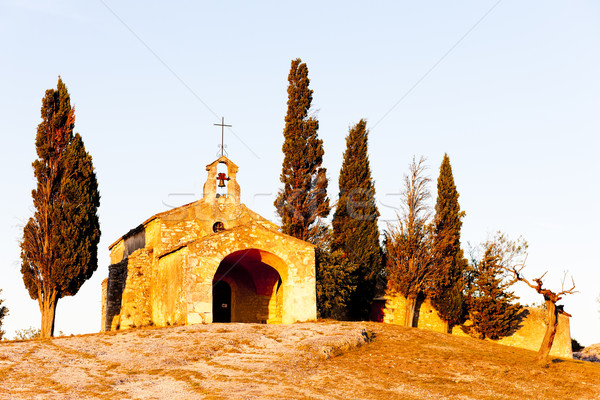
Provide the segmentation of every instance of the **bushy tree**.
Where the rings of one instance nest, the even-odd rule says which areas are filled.
[[[330,318],[340,320],[344,320],[348,318],[348,305],[351,295],[356,288],[354,273],[357,267],[350,260],[341,250],[331,250],[331,232],[329,229],[322,237],[316,250],[316,281],[317,309],[319,318]]]
[[[571,337],[572,352],[579,352],[584,349],[584,345],[583,347],[576,339],[572,338]]]
[[[397,227],[391,227],[386,234],[385,246],[387,254],[386,266],[388,282],[387,290],[389,294],[399,293],[406,298],[405,319],[405,326],[412,327],[414,318],[417,297],[425,291],[434,260],[433,237],[433,228],[429,221],[431,213],[427,202],[430,197],[428,186],[430,179],[425,176],[425,161],[423,157],[417,162],[414,158],[409,168],[409,174],[405,176],[405,189],[403,193],[403,214]]]
[[[464,300],[463,291],[465,286],[464,277],[468,263],[463,254],[460,241],[462,222],[465,213],[461,211],[458,201],[459,195],[455,185],[449,158],[446,153],[441,165],[437,185],[437,199],[435,208],[434,227],[435,233],[434,237],[435,261],[429,285],[428,295],[434,307],[445,322],[449,326],[459,323],[463,315],[463,306]]]
[[[496,339],[509,335],[517,329],[522,318],[523,307],[514,301],[519,298],[509,289],[514,282],[509,280],[507,274],[507,267],[521,260],[527,248],[527,243],[520,238],[516,241],[509,240],[504,234],[498,233],[494,238],[485,242],[482,246],[484,253],[480,260],[474,258],[471,264],[466,301],[470,323],[463,325],[463,330],[472,336],[483,339],[487,338]]]
[[[4,317],[8,315],[9,314],[8,309],[7,307],[2,305],[4,301],[4,300],[0,298],[0,340],[2,340],[5,334],[5,331],[1,330]],[[0,294],[2,292],[1,288],[0,290]]]
[[[356,289],[351,292],[350,315],[353,319],[367,319],[369,315],[370,305],[374,296],[377,279],[382,272],[381,257],[381,251],[377,221],[379,214],[375,200],[375,191],[368,156],[368,132],[365,119],[361,119],[356,125],[351,128],[346,139],[346,148],[339,178],[339,198],[332,221],[333,234],[332,245],[333,250],[342,255],[345,262],[349,262],[356,267],[353,276],[353,282]]]
[[[319,219],[327,217],[330,210],[327,194],[327,186],[326,169],[321,167],[324,153],[322,140],[318,138],[318,120],[309,114],[312,101],[313,90],[309,88],[308,68],[299,58],[292,61],[289,76],[287,111],[285,118],[284,141],[282,148],[284,157],[280,179],[284,186],[280,191],[274,203],[278,214],[282,218],[282,232],[300,239],[315,242],[322,229]]]
[[[21,247],[22,271],[24,283],[32,299],[37,300],[42,316],[41,337],[53,336],[56,305],[60,298],[76,294],[83,283],[92,276],[97,267],[97,246],[100,236],[99,222],[97,212],[100,197],[91,156],[86,152],[81,135],[73,133],[76,114],[70,103],[70,96],[63,81],[59,78],[56,90],[51,89],[46,91],[41,110],[42,121],[37,128],[36,147],[38,157],[33,164],[37,187],[32,193],[35,212],[25,225]]]

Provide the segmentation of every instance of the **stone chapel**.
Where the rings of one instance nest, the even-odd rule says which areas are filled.
[[[240,187],[236,180],[238,167],[224,155],[206,167],[208,177],[203,189],[203,198],[195,202],[154,215],[110,245],[109,277],[102,282],[102,330],[106,331],[145,326],[183,325],[218,322],[288,323],[316,319],[315,266],[315,250],[313,245],[280,232],[279,227],[240,203]]]

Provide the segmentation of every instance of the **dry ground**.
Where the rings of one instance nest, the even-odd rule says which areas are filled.
[[[29,341],[0,343],[0,399],[341,399],[600,399],[600,364],[555,358],[546,368],[534,364],[535,353],[482,341],[420,330],[373,323],[344,323],[322,322],[286,325],[221,324],[135,330],[123,332]]]

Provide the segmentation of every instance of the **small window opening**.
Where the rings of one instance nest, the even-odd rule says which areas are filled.
[[[224,224],[222,222],[218,221],[214,223],[212,228],[213,230],[213,232],[218,233],[224,230],[225,230]]]

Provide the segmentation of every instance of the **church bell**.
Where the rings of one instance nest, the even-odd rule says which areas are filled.
[[[231,178],[227,177],[225,173],[219,173],[217,177],[218,181],[218,186],[219,188],[223,188],[226,187],[225,181],[229,181],[230,179]]]

